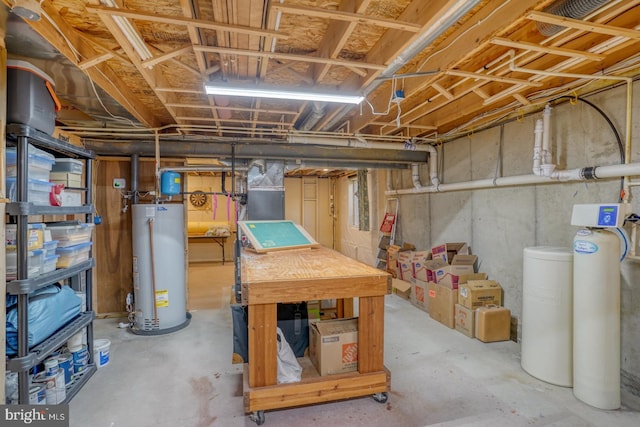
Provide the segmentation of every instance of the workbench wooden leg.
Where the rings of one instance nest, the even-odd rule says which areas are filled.
[[[277,308],[275,304],[248,305],[248,319],[249,385],[252,387],[258,387],[277,384],[277,348],[276,344]]]
[[[359,297],[359,304],[358,341],[358,369],[360,373],[366,373],[380,371],[384,370],[384,296],[377,296],[373,297]]]

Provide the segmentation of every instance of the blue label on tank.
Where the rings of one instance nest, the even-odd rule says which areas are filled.
[[[167,211],[168,209],[166,207],[160,206],[158,208],[157,206],[157,211]]]
[[[580,240],[576,240],[575,242],[574,240],[574,251],[577,253],[590,254],[594,253],[598,251],[598,247],[595,243],[587,241]]]

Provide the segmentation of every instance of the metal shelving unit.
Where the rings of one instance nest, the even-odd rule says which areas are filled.
[[[18,325],[18,355],[7,360],[7,369],[18,372],[19,404],[29,404],[29,369],[39,364],[75,334],[86,328],[89,359],[89,366],[83,372],[76,374],[66,390],[67,397],[63,403],[67,404],[97,370],[93,358],[93,322],[95,315],[92,309],[92,279],[91,272],[95,264],[93,258],[72,267],[58,270],[32,278],[28,278],[28,215],[85,215],[86,222],[91,222],[93,218],[92,193],[91,189],[93,152],[57,139],[26,125],[10,123],[7,127],[7,143],[16,146],[17,158],[16,201],[7,205],[7,214],[16,218],[17,228],[17,279],[7,283],[7,293],[17,295]],[[28,143],[50,152],[68,157],[86,160],[85,176],[86,204],[78,207],[38,206],[28,202],[27,184],[28,180]],[[83,275],[85,279],[86,310],[38,345],[29,348],[28,339],[28,319],[29,293],[53,283],[70,279],[73,286],[79,287]]]

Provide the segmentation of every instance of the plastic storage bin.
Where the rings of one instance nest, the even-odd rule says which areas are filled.
[[[53,239],[58,241],[58,249],[62,247],[67,247],[84,243],[90,242],[91,240],[94,224],[90,224],[82,223],[83,224],[71,225],[64,225],[60,226],[56,225],[48,225],[48,230],[50,230]]]
[[[64,172],[76,174],[81,175],[83,171],[83,162],[79,160],[75,159],[67,158],[57,158],[52,168],[52,172]]]
[[[66,247],[58,247],[56,250],[56,254],[60,256],[57,261],[57,268],[65,268],[73,266],[83,262],[89,259],[89,253],[92,243],[90,242],[80,244]]]
[[[44,250],[44,254],[45,258],[48,257],[52,256],[56,254],[56,249],[58,245],[58,241],[56,240],[51,240],[43,243],[42,249]]]
[[[44,251],[40,249],[37,250],[29,251],[27,265],[28,267],[27,278],[33,278],[37,277],[41,274]],[[6,280],[15,280],[17,277],[17,251],[6,251]]]
[[[53,255],[51,256],[46,256],[43,258],[42,269],[42,274],[45,274],[56,270],[57,266],[57,262],[60,256],[58,255]]]
[[[53,187],[52,183],[45,181],[40,181],[36,179],[30,179],[27,185],[27,201],[36,205],[50,206],[51,204],[49,197],[51,193],[51,187]],[[12,202],[18,201],[18,189],[15,178],[7,178],[7,195]]]
[[[55,162],[54,156],[29,144],[28,149],[27,163],[28,167],[28,178],[39,180],[49,181],[50,177],[50,173]],[[17,151],[16,147],[8,147],[6,151],[7,177],[16,177],[17,173]]]
[[[7,122],[24,124],[51,135],[55,127],[56,112],[60,103],[55,96],[53,79],[41,70],[28,62],[16,60],[7,60]]]
[[[28,250],[42,249],[44,245],[44,236],[45,224],[41,223],[28,224],[28,229],[27,236],[28,242],[27,246]],[[6,224],[5,238],[6,248],[9,251],[15,251],[17,246],[17,224]]]

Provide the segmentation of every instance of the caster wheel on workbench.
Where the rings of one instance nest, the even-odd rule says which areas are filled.
[[[387,392],[383,392],[381,393],[377,393],[372,396],[378,403],[386,403],[388,400],[388,394]]]
[[[257,425],[261,425],[265,423],[265,418],[264,411],[260,410],[262,411],[257,411],[253,412],[250,416],[250,419],[256,423]]]

